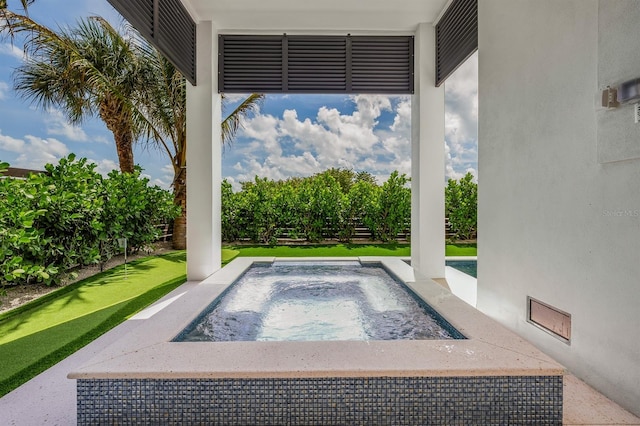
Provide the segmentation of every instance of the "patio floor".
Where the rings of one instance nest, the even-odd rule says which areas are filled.
[[[75,381],[66,378],[68,373],[80,365],[84,364],[97,353],[150,318],[154,312],[151,306],[148,311],[151,315],[138,315],[115,328],[87,346],[0,399],[0,425],[76,425],[76,398]],[[596,391],[569,373],[564,380],[564,406],[563,425],[640,425],[640,418],[636,417]],[[161,303],[190,288],[182,285],[155,304]]]

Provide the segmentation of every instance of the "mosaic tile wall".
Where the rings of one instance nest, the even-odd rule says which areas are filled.
[[[180,379],[164,380],[142,379],[90,379],[77,381],[77,406],[78,424],[147,424],[294,425],[465,425],[476,424],[515,425],[560,425],[562,421],[562,376],[508,376],[504,377],[416,377],[256,379]]]

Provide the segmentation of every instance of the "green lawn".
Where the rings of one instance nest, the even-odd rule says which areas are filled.
[[[186,265],[185,252],[175,252],[166,255],[147,258],[128,264],[126,278],[123,265],[56,291],[35,301],[0,316],[0,358],[2,365],[0,372],[0,397],[74,352],[124,320],[131,315],[158,299],[184,282]]]
[[[447,244],[445,247],[445,256],[477,256],[477,244]]]
[[[258,257],[262,256],[273,257],[331,257],[384,256],[402,256],[406,257],[410,256],[410,244],[338,244],[336,245],[283,246],[231,246],[223,249],[223,264],[227,263],[237,256],[244,257]],[[477,250],[476,244],[451,244],[446,245],[445,256],[477,256]]]

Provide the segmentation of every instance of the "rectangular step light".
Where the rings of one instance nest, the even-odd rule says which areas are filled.
[[[527,321],[533,324],[557,337],[566,343],[570,343],[571,335],[571,315],[552,306],[530,297],[527,297]]]

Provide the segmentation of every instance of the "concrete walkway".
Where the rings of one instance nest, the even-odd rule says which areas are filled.
[[[0,425],[24,426],[51,425],[67,426],[76,424],[76,396],[75,381],[66,378],[67,374],[76,367],[85,363],[97,353],[137,327],[144,321],[148,320],[162,306],[172,299],[176,298],[196,284],[188,283],[171,292],[151,307],[126,321],[59,363],[0,399]],[[564,382],[564,412],[563,425],[640,425],[640,418],[633,415],[571,375],[566,375]]]
[[[0,399],[0,425],[32,426],[41,425],[57,425],[64,426],[76,424],[76,393],[75,380],[66,379],[67,374],[77,366],[89,361],[93,356],[131,330],[138,326],[138,321],[125,321],[124,323],[105,334],[93,342]]]

